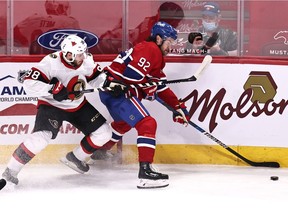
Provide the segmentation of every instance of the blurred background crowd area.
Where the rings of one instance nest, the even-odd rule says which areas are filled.
[[[120,51],[131,47],[137,43],[146,39],[150,33],[151,26],[159,20],[166,21],[175,27],[178,33],[178,38],[171,50],[171,54],[178,55],[186,55],[193,54],[191,50],[187,52],[189,33],[199,31],[202,25],[203,13],[203,6],[209,1],[197,0],[167,1],[145,0],[116,0],[112,1],[106,0],[65,0],[61,1],[55,0],[33,0],[29,1],[21,0],[0,0],[0,55],[12,56],[19,55],[47,54],[59,49],[59,45],[65,36],[72,33],[84,37],[92,54],[116,54]],[[288,31],[286,23],[286,1],[245,0],[232,0],[222,1],[214,0],[219,7],[219,21],[218,25],[235,33],[237,47],[235,56],[264,56],[284,58],[288,55]]]

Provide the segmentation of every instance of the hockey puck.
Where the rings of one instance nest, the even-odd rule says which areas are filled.
[[[270,180],[276,181],[280,178],[277,176],[272,176],[271,175]]]
[[[5,187],[7,182],[6,181],[5,179],[0,179],[0,190],[4,188]]]

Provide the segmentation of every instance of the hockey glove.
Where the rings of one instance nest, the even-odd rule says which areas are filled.
[[[60,102],[61,101],[68,99],[68,91],[66,87],[55,77],[54,76],[50,82],[50,84],[53,84],[52,88],[48,92],[54,95],[53,96],[53,97],[55,100]]]
[[[195,41],[203,40],[203,35],[199,32],[191,32],[190,34],[189,32],[188,38],[188,42],[192,44],[194,44]]]
[[[188,124],[189,119],[190,121],[190,117],[185,105],[184,103],[185,102],[181,103],[176,107],[176,112],[173,112],[173,121],[182,124],[186,127]]]
[[[106,87],[108,87],[112,89],[109,92],[112,96],[117,97],[120,95],[127,93],[128,89],[128,87],[125,83],[115,79],[114,78],[110,76],[111,77],[107,77],[106,81],[105,81],[103,86]]]
[[[156,94],[157,86],[149,86],[151,87],[146,87],[142,89],[144,93],[145,97],[145,99],[151,101],[155,100],[156,96]]]
[[[144,98],[147,100],[152,101],[156,99],[156,92],[158,88],[158,86],[152,83],[157,82],[159,82],[159,79],[155,78],[151,78],[150,80],[149,78],[149,84],[152,86],[142,88],[142,90],[144,94]]]

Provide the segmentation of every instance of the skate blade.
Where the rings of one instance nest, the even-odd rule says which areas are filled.
[[[140,181],[138,185],[137,186],[138,189],[151,189],[167,187],[169,184],[169,180],[167,179],[152,180],[148,179],[140,179]]]
[[[81,174],[82,174],[86,173],[84,172],[78,168],[75,164],[67,160],[66,157],[64,157],[60,159],[60,162],[72,169],[77,172]]]

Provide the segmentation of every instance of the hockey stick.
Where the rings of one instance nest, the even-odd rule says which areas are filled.
[[[132,84],[128,86],[131,88],[140,88],[153,86],[157,86],[162,85],[179,83],[183,82],[187,82],[196,81],[199,77],[202,72],[209,66],[212,61],[212,56],[208,55],[206,55],[203,59],[202,63],[201,64],[195,73],[191,77],[187,78],[171,80],[167,80],[154,82],[151,82],[139,84]],[[100,91],[112,91],[113,89],[109,87],[98,87],[100,88],[87,89],[78,91],[74,91],[68,93],[70,94],[89,93],[91,92]]]
[[[255,162],[248,159],[232,149],[214,136],[203,129],[202,128],[191,121],[188,121],[189,125],[190,125],[212,140],[239,158],[248,164],[255,167],[264,167],[279,168],[280,166],[281,165],[277,162]],[[174,113],[178,113],[170,107],[163,101],[159,98],[157,96],[156,100],[166,107],[168,109]]]

